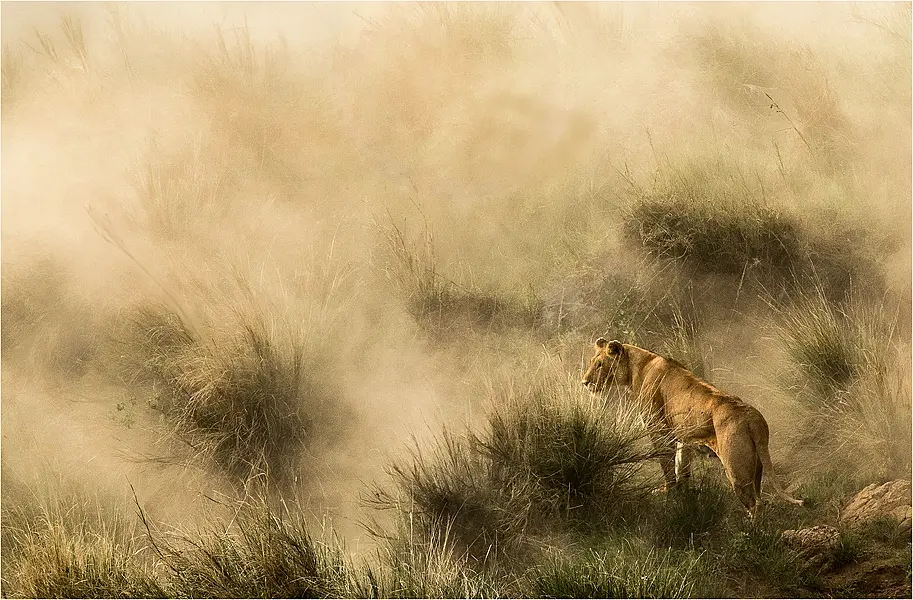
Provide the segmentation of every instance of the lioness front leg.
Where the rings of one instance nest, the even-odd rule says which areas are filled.
[[[693,446],[679,441],[676,444],[675,469],[676,483],[686,485],[690,482],[692,471],[693,460],[695,455],[695,451]]]
[[[662,469],[665,481],[663,491],[666,492],[676,486],[676,475],[675,462],[676,452],[674,443],[670,443],[667,436],[657,434],[653,440],[654,448],[658,455],[658,460]]]

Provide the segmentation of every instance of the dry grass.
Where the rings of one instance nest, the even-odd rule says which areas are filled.
[[[861,483],[910,473],[910,347],[893,315],[908,309],[910,281],[885,282],[884,258],[909,243],[909,228],[894,222],[909,196],[909,6],[847,9],[844,5],[730,7],[738,20],[696,6],[672,10],[613,5],[609,21],[585,6],[396,5],[379,10],[336,6],[340,36],[312,45],[296,38],[324,7],[287,3],[243,9],[251,24],[228,9],[196,32],[158,30],[171,5],[75,13],[3,47],[3,252],[2,345],[5,379],[21,391],[10,402],[25,402],[43,374],[68,396],[96,397],[92,372],[163,434],[162,445],[236,495],[222,507],[238,517],[173,536],[79,515],[85,503],[71,498],[28,519],[4,519],[4,595],[110,595],[115,586],[137,595],[490,596],[551,595],[814,595],[822,592],[779,542],[779,530],[831,519]],[[764,367],[785,382],[789,402],[780,421],[800,424],[804,493],[820,501],[806,512],[772,504],[758,526],[744,523],[714,464],[691,492],[667,498],[644,494],[657,472],[643,429],[619,397],[590,397],[575,382],[580,359],[599,334],[669,353],[699,372],[747,373],[743,386],[766,386]],[[334,543],[313,537],[300,508],[275,504],[277,488],[312,498],[355,495],[356,479],[406,447],[375,499],[395,515],[380,552],[363,563],[347,563]],[[90,212],[98,233],[134,271],[96,261],[79,206],[105,204],[110,218]],[[786,359],[744,353],[773,319]],[[794,34],[791,25],[812,13],[847,25],[847,31]],[[441,412],[444,433],[410,449],[405,433]],[[243,495],[249,476],[266,474],[271,487],[262,500]],[[127,418],[97,427],[121,436]],[[53,250],[22,251],[53,236]],[[107,13],[109,30],[85,19]],[[296,36],[263,38],[285,27]],[[418,207],[420,228],[405,226]],[[843,559],[858,550],[847,537]],[[552,550],[569,558],[549,563]]]
[[[849,472],[860,475],[864,472],[877,473],[878,478],[900,476],[909,470],[911,449],[909,347],[897,328],[897,318],[885,307],[864,300],[858,292],[852,296],[845,307],[835,307],[819,292],[815,295],[803,295],[794,307],[781,309],[778,330],[795,368],[794,376],[786,380],[790,391],[803,405],[805,427],[794,442],[805,465],[813,469],[833,461],[838,456]]]

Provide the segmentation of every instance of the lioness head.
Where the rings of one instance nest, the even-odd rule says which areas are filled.
[[[602,390],[607,385],[630,385],[631,377],[628,362],[623,344],[618,341],[608,341],[601,337],[595,341],[596,355],[590,360],[589,367],[583,377],[582,384],[597,392]]]

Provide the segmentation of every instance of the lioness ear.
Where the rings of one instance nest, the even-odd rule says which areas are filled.
[[[597,350],[601,350],[603,348],[609,343],[605,338],[601,337],[595,341],[595,346]]]
[[[623,347],[622,343],[616,340],[612,340],[614,341],[608,342],[608,354],[613,355],[621,354],[623,351]]]

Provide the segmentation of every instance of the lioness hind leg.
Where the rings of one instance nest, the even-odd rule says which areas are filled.
[[[721,447],[720,458],[729,481],[736,496],[745,507],[749,514],[753,516],[757,503],[758,495],[756,491],[758,473],[756,468],[757,458],[753,452],[747,456],[734,451],[729,447]]]

